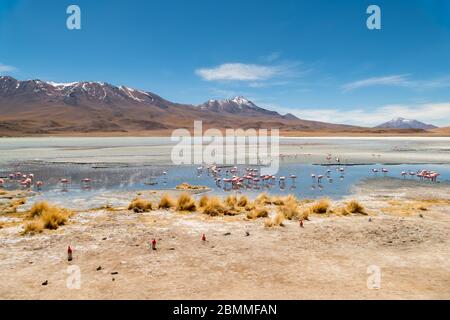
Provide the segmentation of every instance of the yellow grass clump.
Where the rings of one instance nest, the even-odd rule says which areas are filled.
[[[39,217],[44,213],[42,212],[49,211],[51,207],[51,206],[48,202],[44,201],[43,202],[35,203],[32,207],[29,212],[29,216],[33,218],[35,217]]]
[[[44,224],[39,220],[35,220],[26,224],[24,228],[24,233],[27,234],[34,234],[43,232],[44,228]]]
[[[312,213],[320,214],[324,214],[328,212],[329,209],[331,204],[329,199],[325,198],[323,199],[321,199],[312,204],[312,205],[310,208]]]
[[[195,201],[190,194],[186,193],[182,193],[179,197],[177,201],[176,210],[179,211],[187,211],[191,212],[196,211],[196,206]]]
[[[255,200],[256,203],[259,204],[271,204],[272,202],[270,196],[269,196],[265,193],[261,193]]]
[[[200,199],[198,203],[198,207],[201,209],[202,209],[207,205],[209,201],[209,197],[207,195],[203,195]]]
[[[237,203],[238,202],[237,197],[233,195],[228,195],[230,196],[227,196],[225,200],[225,204],[230,207],[234,207]]]
[[[247,207],[250,203],[250,202],[247,196],[244,195],[240,197],[237,203],[237,206],[243,208]]]
[[[300,217],[301,213],[299,209],[299,207],[296,201],[295,202],[292,200],[288,200],[290,201],[286,201],[284,205],[280,206],[277,208],[278,212],[282,214],[286,219],[291,220],[294,218],[296,218]]]
[[[149,201],[144,199],[138,198],[129,203],[128,210],[132,210],[137,213],[139,213],[148,212],[152,210],[152,203]]]
[[[175,201],[171,196],[166,193],[164,194],[163,194],[159,202],[158,208],[161,209],[168,209],[173,208],[176,206],[176,202]]]
[[[279,206],[284,205],[285,201],[285,197],[284,197],[277,196],[272,198],[272,204],[276,206]]]
[[[283,226],[283,222],[285,219],[283,213],[279,212],[272,218],[273,219],[267,218],[264,223],[265,227],[270,228],[270,227]]]
[[[269,214],[269,212],[267,208],[260,206],[262,207],[256,207],[249,212],[247,214],[247,218],[250,219],[267,218]]]
[[[211,197],[213,198],[208,198],[206,203],[202,209],[202,213],[212,216],[218,216],[223,215],[226,213],[227,209],[219,198],[215,197]]]
[[[18,207],[26,203],[26,199],[24,198],[21,198],[10,201],[5,207],[4,210],[5,210],[4,213],[16,213]]]
[[[45,229],[56,230],[60,226],[66,224],[68,219],[72,212],[66,209],[51,205],[47,202],[43,202],[35,203],[28,213],[28,217],[34,219],[34,220],[26,224],[24,232],[27,233],[36,233],[41,232]]]
[[[57,230],[59,226],[63,225],[67,222],[68,218],[68,214],[59,208],[55,207],[52,208],[52,209],[48,211],[44,211],[41,216],[40,219],[44,225],[44,229]]]
[[[365,212],[365,208],[357,201],[356,200],[352,200],[346,205],[345,209],[348,213],[353,214],[366,214]]]
[[[209,189],[208,187],[204,186],[200,186],[192,185],[188,183],[183,183],[177,186],[176,187],[177,190],[205,190]]]

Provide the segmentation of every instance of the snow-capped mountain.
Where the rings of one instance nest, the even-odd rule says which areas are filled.
[[[53,102],[58,101],[71,105],[76,105],[83,100],[87,100],[93,102],[109,104],[118,103],[155,103],[155,97],[150,93],[129,88],[123,86],[117,87],[107,83],[101,82],[86,82],[58,83],[35,80],[19,81],[11,77],[0,77],[0,97],[7,97],[21,99],[25,101],[42,99],[49,100]]]
[[[251,101],[244,97],[239,96],[232,99],[218,100],[211,100],[199,106],[200,110],[210,111],[218,113],[227,113],[235,115],[260,116],[269,116],[277,118],[289,119],[293,120],[297,120],[299,119],[290,114],[285,116],[280,115],[278,112],[272,111],[259,107]]]
[[[192,128],[194,120],[203,120],[205,128],[276,128],[288,131],[335,130],[352,130],[352,127],[298,119],[291,114],[283,115],[260,107],[244,97],[222,100],[211,100],[199,106],[171,102],[153,93],[124,86],[117,86],[103,82],[86,82],[60,83],[38,80],[20,81],[8,76],[0,77],[0,135],[20,135],[110,132],[163,132],[170,135],[173,130],[179,128]]]
[[[399,117],[375,127],[378,128],[401,129],[421,129],[425,130],[429,129],[433,129],[437,128],[436,126],[429,124],[424,123],[416,120],[411,119],[407,119]]]

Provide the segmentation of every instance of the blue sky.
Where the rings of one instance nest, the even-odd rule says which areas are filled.
[[[56,82],[103,81],[118,85],[125,85],[153,92],[175,102],[198,104],[213,98],[228,98],[237,95],[246,96],[259,105],[282,112],[291,112],[303,118],[334,122],[374,125],[397,116],[410,117],[440,125],[450,125],[450,1],[440,0],[345,0],[340,1],[260,0],[135,0],[123,1],[101,0],[41,0],[1,0],[0,5],[0,75],[8,74],[22,80],[37,78]],[[71,3],[81,7],[82,30],[66,29],[66,9]],[[382,30],[368,30],[366,8],[372,4],[379,5],[382,15]]]

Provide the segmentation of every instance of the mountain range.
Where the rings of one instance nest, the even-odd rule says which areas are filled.
[[[244,97],[222,100],[210,100],[198,106],[171,102],[153,93],[122,86],[116,86],[102,82],[88,82],[58,83],[35,80],[20,81],[8,76],[2,76],[0,80],[0,135],[9,136],[51,134],[128,134],[139,133],[153,135],[161,134],[166,135],[176,128],[192,128],[194,120],[203,120],[203,128],[216,128],[220,129],[233,128],[278,128],[285,134],[306,133],[311,132],[348,133],[352,134],[365,133],[392,133],[394,129],[374,128],[365,128],[353,126],[327,123],[300,119],[291,114],[282,114],[259,107]],[[409,128],[406,132],[423,132],[423,129]]]
[[[433,125],[424,123],[413,119],[407,119],[399,117],[400,118],[395,118],[390,121],[389,121],[378,126],[375,128],[385,128],[404,129],[424,129],[422,130],[436,129],[437,127]]]

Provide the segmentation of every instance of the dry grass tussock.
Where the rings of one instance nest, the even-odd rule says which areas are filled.
[[[284,213],[278,212],[277,213],[272,219],[268,218],[265,220],[264,224],[266,228],[268,228],[280,226],[284,226],[282,222],[286,219],[285,218],[283,214]]]
[[[241,196],[237,202],[237,206],[243,208],[245,208],[250,205],[250,201],[247,196],[243,195],[244,196]]]
[[[182,193],[179,197],[177,201],[176,208],[177,211],[185,211],[192,212],[197,210],[195,201],[191,195],[187,193]]]
[[[270,196],[265,193],[260,193],[255,200],[255,203],[258,204],[268,205],[272,204],[272,200]]]
[[[250,211],[254,209],[254,204],[249,200],[247,196],[238,197],[234,195],[230,195],[223,200],[217,197],[209,197],[205,195],[200,200],[198,204],[200,211],[211,216],[220,216],[225,215],[232,216],[241,214],[246,211]]]
[[[269,210],[266,207],[262,206],[255,206],[252,210],[247,213],[247,218],[250,219],[267,218],[269,214]]]
[[[363,205],[361,205],[358,201],[354,200],[349,201],[347,204],[344,208],[345,212],[346,212],[349,214],[361,214],[366,215],[365,209]]]
[[[72,212],[66,209],[51,205],[47,202],[43,202],[35,203],[28,213],[28,218],[33,219],[33,220],[25,225],[24,233],[37,233],[41,232],[45,229],[54,230],[58,229],[60,225],[61,226],[66,224]]]
[[[17,210],[20,206],[25,204],[26,202],[26,198],[20,198],[18,199],[14,199],[5,204],[1,206],[0,207],[0,213],[10,214],[17,213]]]
[[[158,208],[161,209],[168,209],[173,208],[176,206],[176,202],[169,194],[165,193],[166,194],[163,194],[159,202]]]
[[[323,198],[313,203],[310,207],[311,213],[319,214],[323,214],[327,213],[330,208],[331,204],[330,200],[326,198]]]
[[[130,203],[128,207],[128,210],[131,210],[137,213],[140,213],[147,212],[151,211],[153,207],[151,202],[147,200],[141,198],[137,198]]]
[[[177,186],[176,187],[177,190],[205,190],[209,189],[208,187],[204,186],[200,186],[192,185],[188,183],[183,183]]]
[[[236,205],[238,201],[236,196],[234,195],[230,195],[225,198],[225,201],[224,201],[227,206],[232,207]]]
[[[202,208],[202,212],[210,216],[220,216],[225,214],[227,210],[226,206],[222,203],[221,199],[217,197],[212,197],[204,200],[205,202],[206,200],[206,204],[204,204]]]
[[[203,195],[198,202],[198,208],[201,209],[203,208],[208,204],[209,200],[209,196],[207,195]]]
[[[301,211],[299,207],[297,198],[293,195],[289,195],[283,199],[283,204],[277,207],[277,211],[281,214],[287,219],[291,220],[295,218],[301,218]]]

